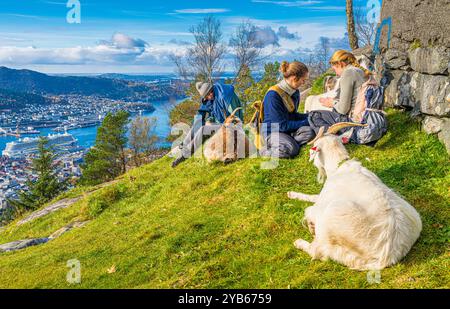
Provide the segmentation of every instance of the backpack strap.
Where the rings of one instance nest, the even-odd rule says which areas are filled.
[[[295,111],[295,105],[293,100],[291,96],[283,90],[277,85],[270,87],[269,91],[274,91],[281,97],[283,102],[289,113],[291,113]]]
[[[255,145],[258,150],[262,149],[264,142],[261,130],[262,123],[264,122],[264,101],[257,101],[252,104],[252,107],[256,110],[250,122],[253,133],[255,137],[255,142],[254,140]],[[281,97],[284,104],[287,109],[291,113],[295,111],[295,105],[291,96],[280,88],[278,85],[272,87],[266,92],[274,91]]]
[[[255,110],[255,112],[251,120],[250,124],[251,130],[254,136],[254,143],[256,147],[258,150],[262,149],[262,148],[264,144],[263,138],[261,132],[261,124],[263,123],[264,119],[264,105],[262,101],[257,101],[252,104],[252,106]]]

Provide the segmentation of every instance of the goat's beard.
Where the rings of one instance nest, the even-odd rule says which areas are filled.
[[[318,183],[322,184],[325,182],[326,176],[326,171],[323,164],[322,160],[320,156],[316,156],[314,159],[314,164],[318,171],[317,179]]]
[[[326,176],[326,172],[324,168],[325,167],[320,166],[319,168],[318,166],[318,170],[317,181],[321,184],[323,184],[325,182]]]

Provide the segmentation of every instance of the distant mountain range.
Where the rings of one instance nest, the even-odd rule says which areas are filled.
[[[29,70],[17,70],[4,67],[0,67],[0,91],[5,100],[13,102],[14,98],[13,92],[17,94],[22,93],[32,94],[40,96],[51,95],[70,95],[97,96],[107,98],[134,101],[153,101],[182,96],[182,91],[168,84],[160,85],[148,85],[142,82],[115,78],[75,76],[52,76]],[[36,102],[41,101],[37,97],[33,97]]]

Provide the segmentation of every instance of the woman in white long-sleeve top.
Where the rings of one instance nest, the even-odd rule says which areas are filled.
[[[309,115],[309,123],[312,129],[317,133],[321,127],[325,127],[326,130],[331,126],[337,123],[344,122],[352,122],[353,112],[356,102],[359,90],[366,81],[371,72],[361,67],[356,58],[352,53],[344,50],[340,50],[335,52],[330,61],[330,63],[333,69],[340,78],[340,85],[338,91],[337,98],[326,98],[320,99],[321,104],[326,107],[332,108],[332,111],[312,111]]]

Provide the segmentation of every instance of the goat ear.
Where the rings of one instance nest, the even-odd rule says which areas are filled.
[[[310,149],[310,162],[314,161],[317,156],[318,156],[320,152],[320,148],[319,148],[316,146]]]

